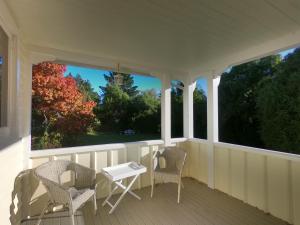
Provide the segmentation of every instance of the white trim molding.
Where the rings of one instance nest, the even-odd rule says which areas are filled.
[[[184,137],[187,138],[193,138],[194,136],[194,117],[193,98],[193,94],[196,87],[196,82],[194,81],[186,81],[185,83],[184,81],[183,100],[183,112],[184,112],[183,116],[184,128]]]
[[[207,129],[208,151],[208,185],[210,188],[214,188],[215,184],[214,179],[214,142],[218,142],[219,135],[218,134],[218,87],[220,82],[220,78],[219,73],[214,73],[213,75],[207,78],[207,84],[208,88],[207,95]]]
[[[31,51],[30,54],[30,61],[33,65],[43,62],[47,61],[52,62],[56,60],[56,57],[54,55],[46,54],[38,52]]]
[[[171,83],[170,76],[164,75],[166,76],[162,76],[162,81],[161,100],[161,136],[166,146],[171,145]]]

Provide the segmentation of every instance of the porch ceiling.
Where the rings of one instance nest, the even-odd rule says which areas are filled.
[[[15,18],[26,44],[35,49],[42,47],[47,51],[54,53],[56,49],[68,52],[107,59],[115,62],[118,61],[124,64],[148,68],[150,72],[154,70],[161,71],[176,71],[182,75],[201,73],[208,73],[242,61],[280,49],[300,44],[300,0],[294,0],[285,1],[279,0],[225,0],[221,1],[213,0],[133,0],[129,1],[117,0],[25,0],[6,0]]]

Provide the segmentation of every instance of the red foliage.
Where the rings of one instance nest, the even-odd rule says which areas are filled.
[[[71,77],[64,77],[64,72],[67,70],[65,65],[44,62],[33,66],[32,81],[32,87],[33,109],[45,117],[49,123],[51,123],[60,132],[69,134],[78,133],[86,130],[86,128],[90,125],[94,118],[93,109],[96,103],[92,101],[86,102],[83,101],[83,95],[77,87],[75,79]]]

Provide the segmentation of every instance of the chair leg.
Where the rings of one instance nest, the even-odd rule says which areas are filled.
[[[151,199],[153,196],[154,188],[155,182],[154,178],[153,180],[152,178],[151,187]]]
[[[71,213],[70,218],[71,216],[71,225],[75,225],[75,222],[74,213]]]
[[[48,201],[47,203],[43,209],[42,212],[38,218],[38,221],[36,225],[40,225],[42,219],[45,213],[47,208],[48,208],[49,204]]]
[[[97,213],[97,205],[96,192],[93,196],[93,200],[94,204],[95,216]]]
[[[180,203],[180,199],[181,187],[181,179],[178,184],[178,194],[177,203],[179,204]]]

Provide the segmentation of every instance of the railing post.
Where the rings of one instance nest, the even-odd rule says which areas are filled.
[[[161,100],[161,136],[165,143],[165,145],[170,145],[171,143],[171,81],[169,76],[165,75],[162,77],[162,81]]]
[[[97,170],[98,165],[97,164],[97,152],[90,152],[90,168],[95,169],[93,170]]]
[[[218,142],[219,137],[218,130],[218,87],[220,80],[220,76],[217,74],[213,74],[213,76],[207,78],[207,85],[208,89],[207,94],[207,129],[208,151],[208,187],[213,188],[214,188],[215,184],[214,183],[214,142]]]
[[[22,103],[19,105],[23,106],[22,112],[21,114],[23,118],[18,120],[20,124],[19,127],[19,135],[23,137],[22,139],[23,143],[23,169],[28,169],[32,167],[32,163],[30,158],[31,144],[31,123],[32,99],[32,69],[32,65],[33,65],[31,61],[26,61],[26,76],[28,77],[28,81],[23,78],[19,78],[21,79],[23,83],[22,84],[24,89],[26,88],[30,89],[22,95]],[[21,76],[25,76],[22,73]]]
[[[184,114],[184,137],[189,139],[194,137],[194,125],[193,98],[193,94],[196,87],[196,82],[191,81],[187,80],[189,81],[184,82],[183,102],[183,104],[184,110],[183,108]]]

